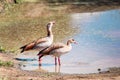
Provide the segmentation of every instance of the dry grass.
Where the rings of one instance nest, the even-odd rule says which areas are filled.
[[[53,7],[49,7],[42,4],[36,3],[23,3],[25,4],[20,4],[14,5],[9,8],[9,10],[4,13],[0,14],[0,46],[3,46],[5,49],[13,51],[17,49],[21,46],[32,41],[37,39],[37,38],[46,36],[46,24],[50,21],[51,21],[55,20],[56,22],[55,26],[53,28],[53,32],[55,36],[55,42],[56,40],[60,41],[64,39],[66,37],[72,35],[75,31],[76,30],[69,26],[69,18],[68,14],[66,14],[63,8],[61,9],[56,9]],[[64,12],[61,12],[62,11]]]

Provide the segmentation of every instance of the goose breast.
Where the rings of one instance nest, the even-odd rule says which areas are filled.
[[[67,53],[71,50],[71,47],[65,46],[62,48],[56,49],[51,51],[50,54],[51,55],[59,57],[60,56]]]

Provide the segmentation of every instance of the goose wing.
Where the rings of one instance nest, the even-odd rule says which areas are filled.
[[[22,49],[21,52],[21,53],[28,50],[32,49],[38,44],[43,43],[47,41],[46,38],[40,38],[37,40],[32,42],[25,45],[19,48]]]
[[[50,52],[56,49],[62,48],[66,45],[65,44],[59,43],[55,43],[49,47],[46,48],[40,51],[37,55],[41,55],[39,54],[45,55],[49,55]]]

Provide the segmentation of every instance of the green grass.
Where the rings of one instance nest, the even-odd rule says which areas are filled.
[[[1,45],[0,48],[0,52],[5,52],[5,50]]]
[[[0,59],[0,68],[1,66],[6,67],[12,67],[13,66],[13,62],[9,61],[1,61]]]
[[[61,41],[66,38],[73,35],[76,31],[76,30],[72,28],[69,24],[70,18],[68,14],[68,13],[65,12],[64,8],[56,9],[56,8],[51,6],[47,6],[43,4],[35,3],[25,3],[21,4],[17,4],[11,5],[11,6],[5,13],[1,13],[0,16],[0,46],[2,46],[5,50],[14,51],[18,49],[23,45],[37,39],[37,38],[46,36],[46,24],[50,21],[56,21],[56,23],[53,28],[54,37],[55,37],[54,41]]]
[[[1,77],[0,75],[0,80],[10,80],[6,77]]]

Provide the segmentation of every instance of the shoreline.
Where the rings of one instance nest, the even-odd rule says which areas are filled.
[[[116,9],[120,9],[120,5],[105,5],[101,6],[93,5],[95,6],[87,5],[85,6],[70,6],[68,10],[68,12],[72,12],[71,13],[73,12],[80,13],[93,12],[97,12],[111,10]]]
[[[15,60],[14,57],[16,55],[14,55],[10,53],[0,53],[0,60],[7,61],[12,61],[14,62],[14,66],[12,67],[0,67],[0,79],[5,80],[3,79],[10,80],[114,80],[112,79],[116,80],[119,80],[120,78],[120,70],[116,71],[114,70],[111,72],[93,73],[85,74],[69,74],[63,73],[47,72],[45,71],[40,69],[38,70],[32,71],[28,71],[20,70],[18,67],[19,63],[18,65],[19,61]]]

